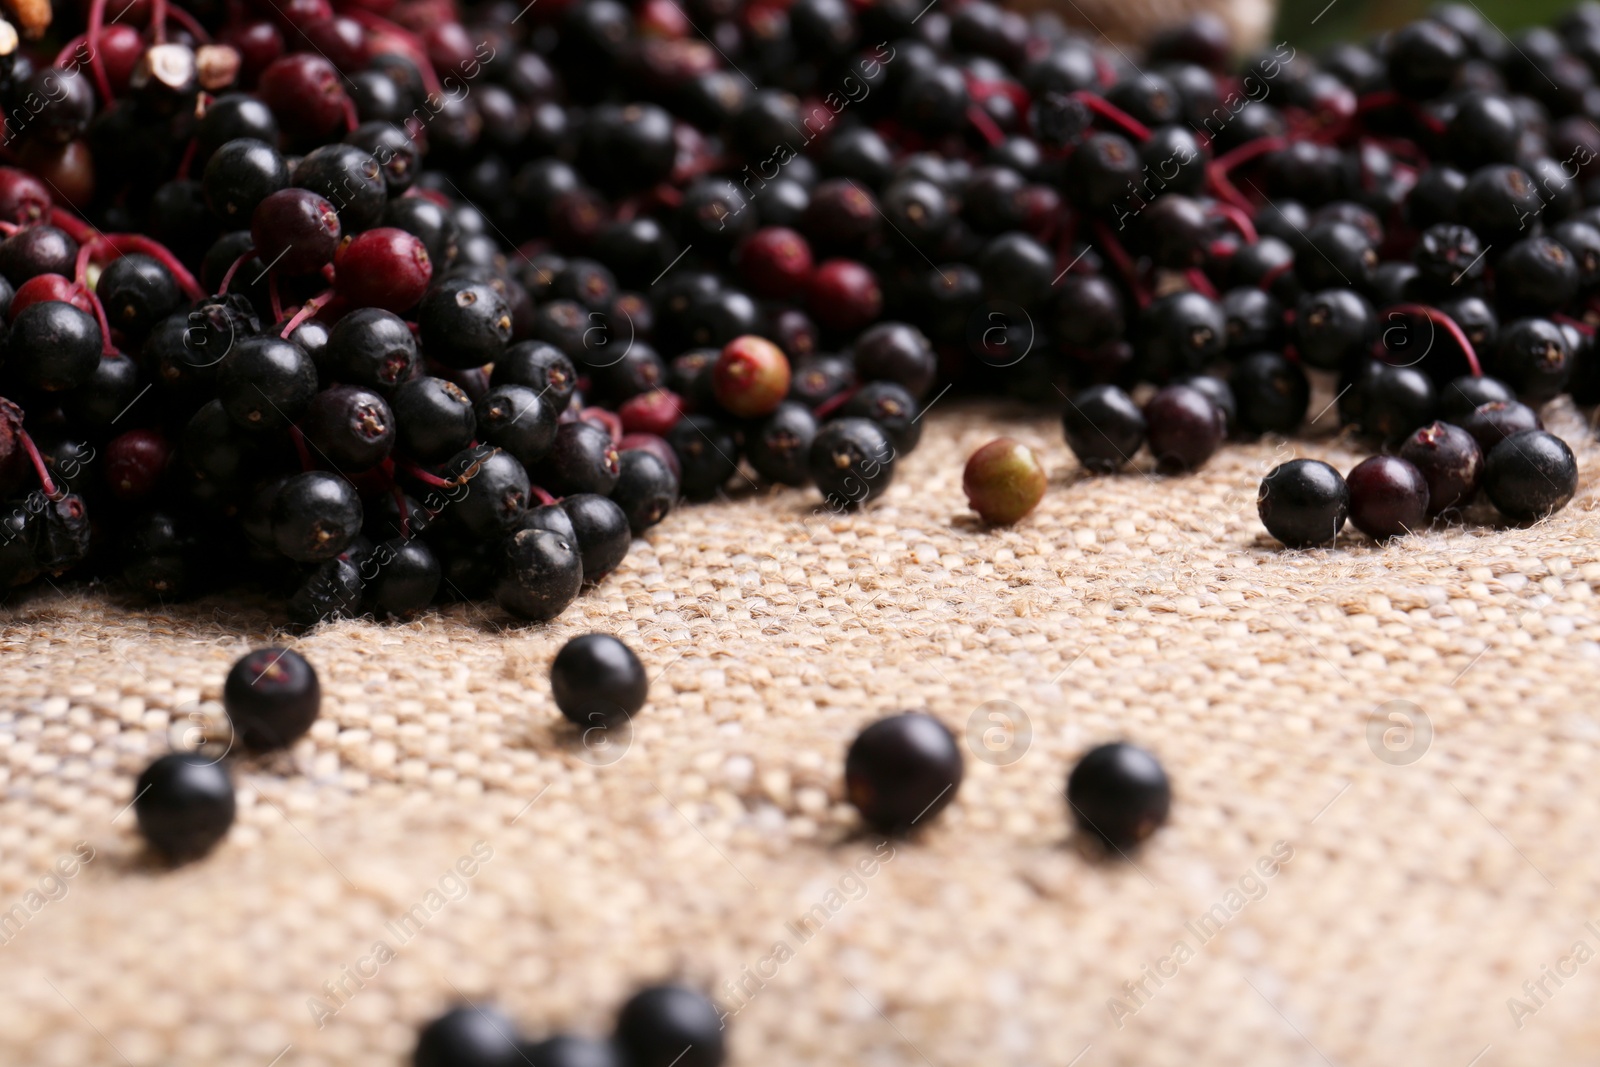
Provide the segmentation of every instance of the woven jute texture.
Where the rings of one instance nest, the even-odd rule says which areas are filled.
[[[818,513],[814,491],[746,489],[723,502],[681,509],[634,546],[624,566],[552,625],[517,625],[490,605],[456,605],[405,626],[344,621],[290,640],[321,672],[323,717],[293,751],[237,764],[240,819],[218,852],[176,872],[155,867],[141,850],[128,806],[136,774],[154,754],[229,734],[218,700],[226,668],[248,647],[281,638],[272,605],[221,597],[155,610],[120,605],[112,592],[68,588],[25,597],[0,616],[0,905],[0,1062],[23,1065],[392,1065],[405,1061],[419,1024],[454,1002],[499,1003],[534,1037],[558,1029],[601,1034],[638,984],[671,978],[707,989],[728,1012],[733,1063],[900,1065],[1535,1065],[1591,1063],[1600,1047],[1600,847],[1600,714],[1600,555],[1593,434],[1569,406],[1545,414],[1578,451],[1584,482],[1568,509],[1533,527],[1458,524],[1377,546],[1352,531],[1332,551],[1284,552],[1262,533],[1253,505],[1260,475],[1290,454],[1318,455],[1347,470],[1361,452],[1332,433],[1230,446],[1197,475],[1084,477],[1051,418],[941,402],[886,497],[855,516]],[[844,748],[868,721],[902,708],[927,708],[965,738],[968,774],[955,802],[912,839],[886,843],[861,830],[840,789]],[[1069,766],[1088,746],[1119,737],[1153,748],[1175,781],[1173,819],[1130,859],[1098,857],[1072,834],[1062,791]],[[615,632],[639,651],[655,682],[630,738],[584,738],[561,720],[548,693],[547,666],[565,638],[589,630]],[[1015,529],[986,530],[965,510],[959,479],[965,454],[1003,429],[1040,448],[1053,469],[1046,502]]]

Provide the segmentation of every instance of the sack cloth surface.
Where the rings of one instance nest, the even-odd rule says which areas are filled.
[[[1544,413],[1580,456],[1581,490],[1564,512],[1530,527],[1497,526],[1487,511],[1380,546],[1349,530],[1334,549],[1289,553],[1267,538],[1254,511],[1261,475],[1296,453],[1350,468],[1363,452],[1335,433],[1229,445],[1196,475],[1084,477],[1050,416],[944,401],[885,497],[857,515],[826,513],[813,490],[744,489],[715,504],[682,507],[633,546],[623,566],[550,625],[519,625],[491,604],[451,605],[410,623],[341,622],[287,637],[280,605],[233,594],[152,609],[71,584],[14,599],[0,616],[0,1061],[22,1065],[384,1066],[407,1062],[418,1026],[454,1002],[498,1003],[534,1038],[558,1029],[603,1034],[633,988],[668,977],[704,988],[727,1010],[733,1064],[986,1065],[1507,1065],[1591,1062],[1600,1046],[1600,789],[1594,767],[1600,743],[1600,523],[1593,433],[1564,401]],[[325,695],[320,721],[290,752],[236,762],[239,819],[216,853],[175,871],[150,863],[128,810],[136,774],[156,754],[230,736],[219,698],[227,668],[248,647],[286,640],[317,667]],[[887,842],[861,830],[841,791],[843,753],[857,731],[884,713],[926,708],[964,739],[967,774],[956,801],[912,839]],[[1073,835],[1062,790],[1071,763],[1090,746],[1121,737],[1155,750],[1175,783],[1172,820],[1131,858],[1099,858]],[[654,683],[630,736],[586,737],[560,719],[548,691],[548,664],[567,637],[591,630],[617,633],[641,654]],[[1053,473],[1045,502],[1017,527],[985,530],[966,509],[959,482],[966,454],[1002,431],[1040,448]]]

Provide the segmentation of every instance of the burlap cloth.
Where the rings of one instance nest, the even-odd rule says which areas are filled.
[[[1595,783],[1600,646],[1597,450],[1577,413],[1558,405],[1546,417],[1578,450],[1584,483],[1571,507],[1533,528],[1441,528],[1378,548],[1352,532],[1336,551],[1282,552],[1261,533],[1253,502],[1261,473],[1295,450],[1348,466],[1359,453],[1331,435],[1230,447],[1197,476],[1082,478],[1051,420],[941,403],[888,496],[861,515],[816,517],[813,491],[765,491],[678,512],[634,547],[622,569],[550,626],[516,626],[491,606],[454,606],[411,625],[341,622],[294,642],[321,671],[323,718],[292,754],[239,766],[240,820],[218,853],[173,873],[143,860],[128,804],[135,774],[152,755],[226,731],[217,700],[230,661],[276,634],[272,610],[225,596],[161,610],[128,609],[101,592],[47,590],[7,609],[0,626],[0,903],[25,909],[0,952],[0,1061],[7,1064],[394,1065],[407,1056],[419,1024],[457,999],[499,1002],[535,1036],[555,1027],[601,1033],[635,984],[671,976],[707,988],[729,1009],[734,1063],[889,1065],[1492,1065],[1593,1063],[1600,1048],[1600,935],[1600,788]],[[841,756],[856,730],[887,711],[923,706],[963,733],[978,707],[1009,700],[1032,722],[1029,746],[981,710],[960,798],[915,840],[881,848],[841,802]],[[1175,780],[1173,819],[1131,862],[1095,860],[1071,838],[1061,789],[1071,761],[1089,745],[1120,736],[1156,749]],[[565,638],[591,628],[620,634],[658,676],[627,751],[584,743],[560,721],[548,693],[547,665]],[[958,481],[965,454],[1004,427],[1043,449],[1055,472],[1046,502],[1018,528],[987,532],[966,512]],[[1369,717],[1388,701],[1411,701],[1414,733]],[[80,841],[94,854],[69,880],[49,875]]]

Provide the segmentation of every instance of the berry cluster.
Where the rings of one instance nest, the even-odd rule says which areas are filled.
[[[1600,400],[1592,300],[1600,286],[1600,209],[1586,206],[1599,173],[1600,7],[1590,4],[1510,46],[1469,7],[1452,4],[1371,45],[1342,45],[1315,62],[1284,44],[1235,65],[1222,24],[1202,16],[1157,37],[1141,58],[981,0],[934,9],[910,0],[696,0],[438,3],[424,0],[180,6],[137,0],[108,26],[104,0],[91,0],[82,30],[49,56],[18,49],[0,59],[9,167],[0,171],[0,300],[8,325],[0,376],[0,586],[76,568],[169,599],[249,575],[284,590],[294,623],[367,613],[405,618],[441,598],[493,597],[518,617],[548,619],[610,570],[679,497],[710,499],[734,483],[816,484],[830,509],[856,508],[887,487],[936,384],[1036,399],[1067,395],[1066,437],[1086,468],[1114,470],[1145,445],[1163,470],[1200,467],[1231,434],[1291,433],[1306,419],[1311,374],[1339,374],[1341,419],[1391,445],[1446,414],[1463,376],[1504,381],[1482,401]],[[1013,448],[980,462],[1003,483],[991,508],[980,469],[966,487],[995,522],[1026,513],[1039,473]]]

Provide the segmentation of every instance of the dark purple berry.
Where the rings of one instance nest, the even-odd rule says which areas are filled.
[[[1413,532],[1423,527],[1428,515],[1429,487],[1421,471],[1406,459],[1385,455],[1370,456],[1357,465],[1346,478],[1350,504],[1350,522],[1369,536],[1380,540]]]
[[[1290,548],[1306,548],[1332,544],[1348,518],[1350,510],[1350,493],[1345,480],[1336,469],[1322,461],[1302,458],[1289,461],[1273,469],[1262,481],[1258,496],[1258,513],[1269,534]]]
[[[630,719],[642,709],[648,697],[649,679],[644,666],[634,652],[618,638],[607,634],[589,633],[570,639],[553,660],[550,674],[553,697],[562,714],[571,722],[585,728],[593,726],[612,727]]]
[[[1399,456],[1414,465],[1426,481],[1428,490],[1428,515],[1434,515],[1466,504],[1478,490],[1482,471],[1482,452],[1471,434],[1459,426],[1443,422],[1435,422],[1410,435],[1400,449]],[[1352,497],[1356,493],[1352,479]]]
[[[1170,811],[1171,791],[1169,780],[1158,760],[1148,751],[1123,741],[1094,747],[1081,758],[1068,777],[1066,796],[1075,822],[1081,831],[1120,853],[1132,850],[1164,823]]]
[[[232,779],[226,764],[194,752],[166,754],[152,762],[137,779],[133,805],[141,832],[153,850],[170,863],[181,863],[204,856],[226,835],[234,820],[236,804]]]
[[[1490,450],[1484,464],[1483,487],[1490,500],[1502,514],[1517,522],[1537,520],[1563,508],[1574,496],[1578,482],[1578,467],[1573,453],[1563,440],[1542,430],[1527,430],[1506,438]]]
[[[259,751],[287,747],[306,733],[317,718],[321,700],[321,690],[316,671],[299,653],[291,649],[271,647],[254,650],[238,660],[230,670],[223,688],[223,702],[234,729],[247,748]]]
[[[955,796],[963,776],[963,758],[955,736],[940,721],[925,713],[907,712],[879,720],[862,730],[850,747],[845,764],[846,795],[868,824],[885,833],[904,833],[936,816]]]

